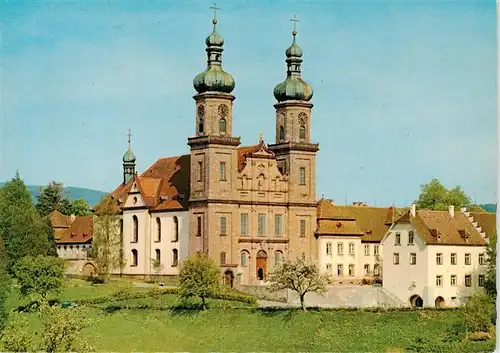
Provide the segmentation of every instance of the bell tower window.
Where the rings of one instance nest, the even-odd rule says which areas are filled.
[[[227,124],[225,119],[223,118],[222,117],[219,121],[219,129],[220,133],[225,134],[226,134],[227,130]]]
[[[285,139],[285,131],[283,126],[280,126],[279,129],[279,140],[281,141]]]
[[[198,134],[201,135],[204,133],[204,123],[203,118],[201,118],[199,119],[198,128]]]
[[[301,140],[305,140],[306,136],[306,129],[304,125],[301,125],[299,129],[299,139]]]

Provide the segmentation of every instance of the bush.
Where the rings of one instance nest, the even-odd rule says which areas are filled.
[[[418,337],[411,342],[407,347],[407,351],[409,352],[442,353],[450,351],[445,349],[446,345],[435,340],[430,339],[424,336],[425,337]]]
[[[32,338],[32,334],[28,331],[29,324],[22,314],[17,312],[13,312],[10,316],[9,322],[3,331],[0,337],[0,351],[17,352],[27,352],[31,350],[33,345]]]
[[[469,298],[466,305],[466,319],[465,319],[467,330],[470,332],[488,332],[491,326],[492,316],[494,312],[494,305],[492,299],[486,294],[482,292],[478,292]]]
[[[468,335],[469,340],[474,341],[486,341],[491,339],[489,332],[473,332]]]
[[[40,296],[45,300],[49,293],[57,293],[60,289],[64,281],[63,276],[65,265],[63,260],[59,258],[51,256],[44,256],[40,255],[36,257],[28,256],[23,257],[14,267],[14,272],[19,282],[20,292],[22,296],[29,296],[31,295]]]

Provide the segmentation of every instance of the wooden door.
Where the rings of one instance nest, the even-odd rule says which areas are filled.
[[[265,280],[267,276],[267,253],[262,250],[258,252],[256,259],[256,271],[257,279],[261,280]]]

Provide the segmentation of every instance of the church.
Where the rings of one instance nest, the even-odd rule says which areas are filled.
[[[296,40],[297,31],[292,32],[292,43],[285,52],[287,68],[285,80],[274,88],[276,119],[275,142],[267,145],[261,136],[253,146],[241,146],[239,136],[233,135],[233,112],[235,80],[223,67],[224,38],[217,32],[217,20],[214,16],[212,33],[206,38],[207,68],[193,79],[194,103],[193,136],[186,138],[191,153],[182,156],[163,158],[139,175],[135,167],[136,158],[130,146],[123,158],[123,182],[111,193],[121,208],[124,251],[128,256],[123,274],[136,275],[153,275],[152,260],[159,260],[163,265],[162,275],[177,275],[181,261],[191,254],[200,251],[205,252],[220,265],[222,275],[228,284],[239,283],[244,284],[264,282],[270,271],[285,258],[294,258],[304,254],[309,261],[317,258],[315,237],[317,204],[316,195],[316,155],[320,146],[312,142],[311,133],[313,87],[301,78],[302,50]]]

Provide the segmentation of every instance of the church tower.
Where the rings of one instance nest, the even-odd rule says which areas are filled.
[[[205,40],[207,57],[207,68],[193,79],[193,86],[197,93],[194,97],[195,103],[195,136],[187,139],[191,150],[190,171],[190,251],[199,251],[208,252],[210,245],[208,235],[214,233],[213,224],[209,224],[209,213],[214,220],[214,203],[220,203],[232,199],[237,177],[239,137],[233,137],[233,102],[235,98],[231,93],[234,89],[235,85],[233,77],[222,69],[222,56],[224,41],[223,37],[217,32],[217,21],[216,12],[218,8],[214,6],[210,8],[214,10],[213,31]]]
[[[123,159],[123,184],[126,184],[134,177],[135,173],[135,166],[136,158],[132,151],[131,146],[131,133],[129,128],[128,137],[128,149],[126,153],[124,154]]]
[[[301,68],[303,52],[296,40],[297,32],[295,26],[296,21],[295,16],[292,20],[294,25],[292,45],[286,51],[287,76],[285,80],[274,88],[274,95],[277,101],[274,106],[276,110],[276,142],[268,147],[277,155],[278,165],[281,172],[289,176],[289,202],[316,202],[316,153],[319,149],[318,144],[311,143],[311,113],[313,105],[310,101],[313,95],[312,86],[301,78]]]

